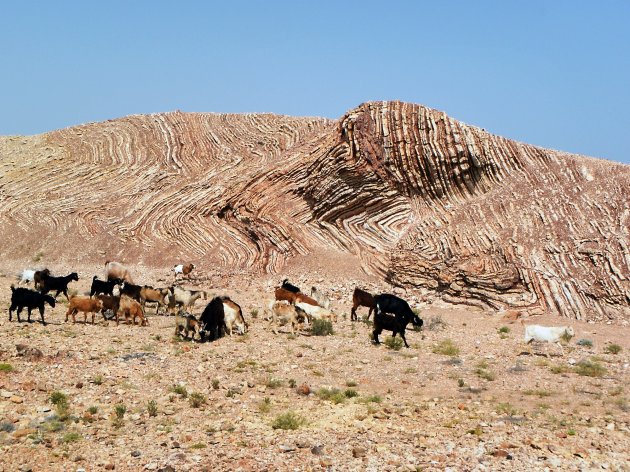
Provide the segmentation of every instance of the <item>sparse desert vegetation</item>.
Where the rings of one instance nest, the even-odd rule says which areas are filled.
[[[149,326],[141,327],[120,323],[57,324],[65,308],[50,310],[50,325],[18,323],[0,319],[0,394],[0,441],[7,463],[21,465],[25,457],[60,468],[96,466],[97,470],[113,467],[117,470],[156,470],[169,464],[176,469],[196,470],[213,463],[220,451],[228,451],[230,459],[253,468],[293,469],[322,467],[322,462],[341,469],[364,468],[366,463],[383,470],[395,462],[406,470],[454,467],[465,468],[470,463],[482,463],[489,469],[499,469],[503,461],[519,469],[535,470],[560,466],[577,468],[592,463],[621,464],[627,455],[627,415],[630,408],[626,391],[628,350],[618,327],[598,327],[598,334],[581,335],[590,325],[576,323],[578,339],[592,340],[592,344],[568,342],[564,354],[546,345],[524,346],[519,325],[504,326],[489,313],[439,309],[420,311],[434,321],[419,331],[406,330],[410,349],[400,348],[399,337],[381,336],[387,350],[371,344],[372,326],[341,317],[334,323],[322,323],[322,337],[308,329],[274,335],[269,330],[261,307],[255,305],[265,292],[256,286],[240,296],[249,326],[247,336],[229,335],[215,342],[199,343],[173,338],[173,317],[149,314]],[[16,343],[40,349],[43,357],[28,359],[17,354]],[[457,446],[458,457],[448,457],[448,443]],[[375,441],[376,448],[364,447],[365,438]],[[497,452],[504,450],[513,458],[508,460]],[[486,453],[477,456],[482,440]],[[544,458],[534,446],[545,448]],[[601,451],[590,446],[593,441],[600,445]],[[344,308],[345,300],[334,300]]]

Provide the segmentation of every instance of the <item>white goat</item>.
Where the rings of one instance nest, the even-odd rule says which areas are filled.
[[[325,319],[336,322],[337,320],[337,315],[329,310],[326,309],[319,306],[315,306],[307,303],[297,302],[294,306],[298,307],[308,314],[312,319]]]
[[[226,334],[227,333],[230,337],[235,329],[238,335],[244,335],[247,329],[247,325],[242,314],[242,310],[240,306],[227,297],[222,297],[224,312],[224,323]]]
[[[524,341],[528,344],[533,341],[537,342],[556,343],[560,348],[562,355],[564,355],[563,349],[559,341],[564,337],[568,337],[569,339],[575,335],[573,328],[565,326],[559,327],[548,327],[537,325],[529,325],[525,327]]]
[[[28,284],[34,280],[34,275],[36,271],[34,270],[28,269],[24,269],[21,275],[21,279],[19,283],[21,284],[23,283]]]
[[[328,310],[330,309],[330,300],[323,292],[319,290],[315,287],[311,287],[311,294],[310,296],[316,300],[320,306]]]

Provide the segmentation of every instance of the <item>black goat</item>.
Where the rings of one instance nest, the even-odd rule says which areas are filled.
[[[27,308],[28,314],[28,322],[30,322],[31,310],[35,308],[38,308],[40,312],[42,324],[46,325],[44,317],[45,303],[48,303],[51,307],[55,307],[55,300],[52,296],[39,293],[35,291],[24,288],[16,288],[11,284],[12,295],[11,300],[11,305],[9,309],[9,321],[12,321],[12,312],[17,309],[17,319],[20,323],[20,314],[23,308]]]
[[[299,288],[293,285],[288,282],[288,279],[284,279],[281,286],[284,289],[294,293],[300,293],[301,291]]]
[[[380,344],[378,336],[384,329],[392,331],[394,338],[399,332],[406,347],[409,347],[404,335],[407,324],[411,322],[415,326],[421,327],[423,322],[411,309],[406,301],[394,295],[388,294],[379,294],[374,299],[376,310],[374,320],[374,325],[373,338],[376,344]],[[386,313],[394,314],[394,316],[387,315]]]
[[[408,323],[410,322],[415,326],[421,327],[423,325],[423,321],[415,314],[411,318],[407,317],[401,318],[377,312],[374,317],[374,324],[373,339],[376,344],[380,344],[378,337],[384,329],[392,331],[393,338],[399,333],[404,342],[405,347],[410,348],[405,337],[405,330]]]
[[[223,300],[219,297],[215,297],[211,301],[205,308],[200,317],[199,320],[201,327],[199,334],[203,342],[208,334],[211,341],[218,339],[224,335],[225,318]]]
[[[137,300],[135,301],[141,302],[141,294],[142,286],[132,284],[125,281],[120,287],[120,292],[121,296],[126,295],[131,298]]]
[[[374,297],[374,302],[376,309],[376,314],[382,314],[387,313],[395,315],[398,318],[406,318],[413,319],[415,315],[406,301],[394,295],[388,294],[381,294]]]
[[[119,279],[114,279],[106,281],[102,281],[95,275],[92,282],[90,293],[90,297],[101,294],[113,295],[113,290],[115,286],[120,284],[123,282]]]
[[[74,272],[65,276],[61,277],[48,276],[43,279],[43,285],[40,289],[42,294],[46,294],[52,291],[56,291],[55,300],[59,293],[63,293],[69,301],[68,292],[67,294],[69,281],[79,281],[78,273]]]

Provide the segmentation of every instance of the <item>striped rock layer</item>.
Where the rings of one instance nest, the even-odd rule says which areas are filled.
[[[630,166],[535,147],[496,136],[423,106],[396,102],[374,102],[361,105],[337,121],[315,118],[296,118],[266,114],[225,115],[178,112],[138,116],[69,128],[37,136],[0,138],[0,224],[4,230],[0,248],[5,258],[27,257],[39,251],[70,263],[116,259],[159,267],[191,259],[207,268],[276,274],[297,255],[307,261],[327,252],[357,258],[365,272],[380,275],[396,286],[421,288],[427,297],[488,308],[554,312],[567,317],[593,320],[630,318]]]

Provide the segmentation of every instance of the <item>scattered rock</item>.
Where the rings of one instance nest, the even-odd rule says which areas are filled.
[[[315,455],[321,455],[324,453],[323,448],[322,446],[316,445],[311,448],[311,453]]]
[[[308,396],[311,392],[311,390],[308,384],[304,383],[305,384],[302,384],[296,389],[297,393],[301,395]]]
[[[365,457],[367,453],[367,449],[363,447],[353,447],[352,452],[352,454],[354,458],[358,458]]]
[[[16,344],[17,356],[25,358],[32,361],[42,359],[43,355],[42,351],[37,348],[33,347],[23,344]]]

